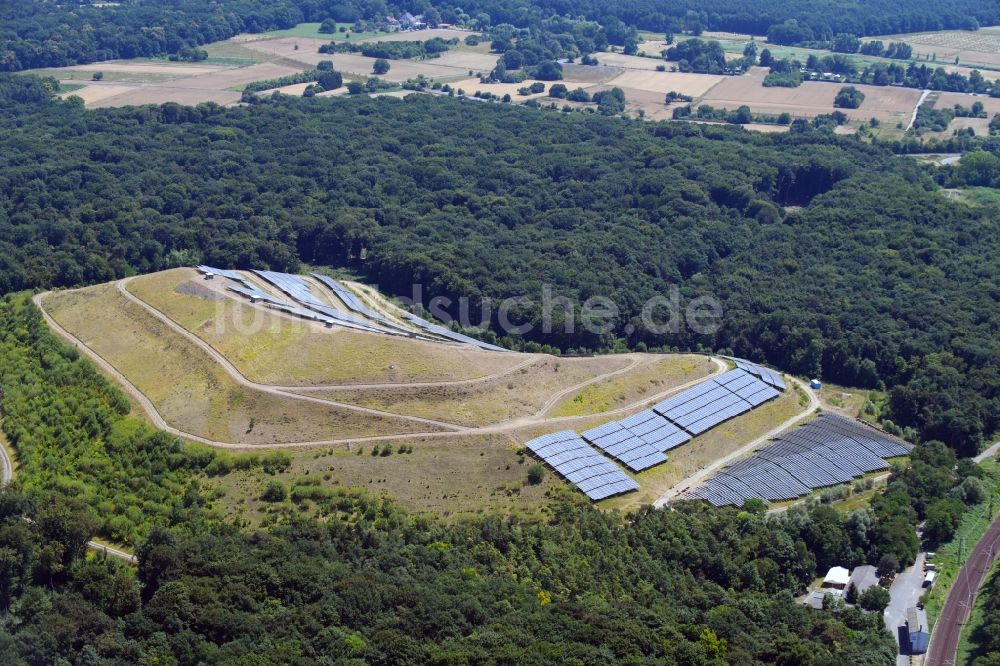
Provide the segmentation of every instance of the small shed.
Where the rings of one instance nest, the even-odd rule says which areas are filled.
[[[908,649],[908,654],[912,655],[923,654],[927,651],[929,640],[929,630],[925,611],[915,607],[910,607],[906,613],[906,618]]]
[[[810,388],[817,390],[821,389],[822,387],[821,381],[815,378],[810,381]]]
[[[830,569],[823,582],[822,587],[840,590],[844,590],[850,581],[850,573],[846,568],[835,566]]]

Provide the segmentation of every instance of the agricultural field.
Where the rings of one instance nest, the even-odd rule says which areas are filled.
[[[957,57],[960,65],[985,68],[996,70],[1000,69],[1000,26],[982,27],[976,31],[953,30],[895,35],[877,38],[886,41],[902,41],[912,46],[914,55],[922,59],[930,58],[931,63],[954,64]]]
[[[830,113],[835,110],[833,102],[841,86],[837,84],[820,82],[805,82],[797,88],[763,87],[761,84],[766,73],[766,68],[755,68],[745,76],[726,78],[700,98],[700,102],[718,108],[734,109],[743,104],[748,105],[754,113],[777,114],[787,112],[794,116],[813,116]],[[854,85],[866,95],[859,109],[839,109],[855,121],[866,121],[874,117],[884,123],[908,123],[921,94],[919,90],[906,88]]]

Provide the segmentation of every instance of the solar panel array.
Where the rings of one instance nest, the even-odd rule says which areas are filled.
[[[302,276],[278,272],[255,270],[254,273],[311,310],[320,313],[324,317],[318,317],[313,313],[300,309],[285,310],[298,316],[358,330],[396,335],[400,334],[400,330],[396,330],[381,326],[333,307],[319,299],[312,291],[312,286]]]
[[[505,348],[490,344],[471,337],[454,332],[447,328],[432,323],[414,315],[405,312],[403,316],[419,328],[423,330],[446,339],[461,343],[473,345],[485,350],[507,352]]]
[[[315,306],[323,307],[328,305],[312,294],[310,285],[301,276],[290,274],[270,271],[254,270],[255,274],[270,283],[295,300],[310,307]]]
[[[735,369],[699,384],[654,406],[653,410],[691,434],[698,435],[779,395],[778,390],[742,369]]]
[[[885,458],[909,454],[911,445],[861,422],[836,415],[824,414],[814,420],[779,437],[747,458],[723,470],[703,485],[688,493],[685,498],[706,500],[715,505],[741,505],[748,499],[757,498],[769,501],[793,499],[806,494],[813,489],[848,482],[869,472],[888,468]]]
[[[622,420],[608,423],[582,433],[584,439],[619,460],[632,470],[637,472],[667,461],[667,456],[663,453],[690,440],[691,436],[681,430],[660,415],[649,409]]]
[[[349,309],[370,319],[377,321],[383,321],[385,318],[381,315],[372,311],[352,292],[335,280],[327,276],[313,273],[312,276],[332,290],[345,305]]]
[[[770,369],[751,362],[746,360],[733,357],[728,357],[736,364],[737,368],[756,376],[769,385],[780,390],[785,390],[786,385],[780,374]]]
[[[219,269],[203,265],[198,265],[197,270],[207,275],[211,274],[220,276],[245,285],[252,288],[252,284],[244,277],[238,273],[222,269]]]
[[[565,478],[574,484],[592,500],[598,500],[638,489],[638,484],[613,463],[584,441],[574,431],[564,431],[541,436],[526,443],[526,446]]]
[[[262,301],[275,306],[283,308],[290,308],[294,307],[292,304],[270,295],[247,282],[248,286],[243,286],[229,285],[227,288],[232,291],[240,294],[249,298],[253,301]]]

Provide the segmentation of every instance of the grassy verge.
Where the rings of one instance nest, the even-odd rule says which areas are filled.
[[[1000,510],[1000,465],[995,461],[986,461],[980,465],[987,471],[987,476],[983,479],[989,489],[992,500],[968,508],[963,517],[953,539],[937,549],[934,561],[937,565],[938,575],[934,587],[925,594],[924,600],[930,624],[933,626],[940,613],[954,579],[971,550],[981,538],[992,520]]]
[[[980,594],[977,598],[970,615],[969,619],[962,630],[957,649],[955,664],[960,665],[972,663],[974,659],[985,655],[982,645],[975,638],[985,627],[985,621],[984,606],[988,596]],[[984,587],[996,576],[1000,575],[1000,558],[994,562],[992,569],[985,578]]]

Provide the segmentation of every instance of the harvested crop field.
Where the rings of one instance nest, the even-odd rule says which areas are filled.
[[[106,74],[110,72],[167,74],[179,77],[194,76],[219,71],[222,67],[206,65],[177,64],[168,62],[135,60],[137,61],[110,61],[81,65],[75,65],[62,68],[68,71],[102,72]]]
[[[701,98],[699,102],[718,108],[735,109],[745,104],[755,113],[778,114],[785,112],[798,117],[811,117],[835,111],[834,99],[842,86],[836,83],[816,82],[805,82],[797,88],[767,87],[762,86],[763,73],[756,71],[747,76],[727,77]],[[866,95],[859,109],[839,109],[849,117],[858,120],[867,120],[874,117],[883,122],[908,122],[922,91],[907,88],[854,85]]]
[[[103,100],[135,90],[132,86],[93,83],[80,89],[70,91],[67,96],[72,95],[82,98],[84,102],[87,106],[95,106]]]
[[[518,417],[535,415],[552,403],[560,393],[607,374],[628,369],[634,361],[634,357],[615,355],[584,358],[569,358],[541,357],[531,364],[490,380],[480,382],[417,387],[383,387],[379,388],[308,391],[309,395],[389,412],[422,417],[468,426],[486,426]]]
[[[459,78],[468,77],[468,67],[458,67],[441,65],[436,58],[425,60],[390,60],[390,71],[379,78],[392,82],[402,82],[420,75],[437,80],[452,80]],[[339,53],[322,57],[332,61],[335,69],[344,73],[364,77],[371,76],[374,63],[376,59],[355,54]]]
[[[93,102],[87,102],[91,108],[116,107],[150,104],[163,104],[169,102],[185,105],[195,105],[206,102],[214,102],[221,105],[233,104],[240,101],[241,96],[239,92],[192,89],[184,89],[153,86],[136,87],[128,88],[125,92],[112,97],[105,97]]]
[[[628,71],[621,74],[609,82],[610,85],[627,88],[660,93],[661,97],[671,90],[694,97],[699,97],[706,94],[711,88],[729,77],[718,75],[650,71],[646,72]]]
[[[989,136],[989,118],[966,118],[954,118],[949,125],[943,136],[949,136],[957,130],[972,129],[976,136]]]
[[[564,79],[562,82],[570,88],[575,87],[571,84],[601,84],[609,82],[626,71],[622,68],[605,66],[601,65],[595,66],[588,66],[576,64],[565,64],[563,67]]]
[[[490,72],[496,65],[498,58],[497,54],[484,53],[466,50],[453,49],[440,55],[440,57],[432,59],[430,62],[444,66],[460,68],[468,72],[469,70],[480,71],[486,73]]]
[[[469,35],[477,33],[471,31],[454,29],[438,28],[415,31],[402,31],[378,35],[357,41],[373,42],[386,41],[424,41],[435,38],[441,38],[446,40],[456,38],[460,41],[464,40]]]
[[[995,98],[984,95],[975,96],[969,94],[949,92],[939,93],[934,108],[943,110],[952,108],[957,104],[970,109],[974,103],[980,102],[987,113],[988,118],[992,118],[995,114],[1000,113],[1000,98]]]
[[[878,37],[884,41],[903,41],[912,46],[914,55],[924,57],[929,56],[938,58],[932,64],[954,63],[956,56],[961,65],[969,66],[982,65],[1000,69],[1000,26],[982,27],[976,31],[952,30]]]
[[[608,52],[602,52],[594,54],[600,66],[604,66],[619,67],[624,69],[656,71],[657,66],[665,66],[669,68],[670,64],[660,58],[643,57],[639,56]]]
[[[240,43],[247,48],[266,56],[286,58],[301,63],[305,66],[313,67],[321,60],[329,59],[328,55],[319,53],[320,46],[328,44],[331,40],[288,37],[263,37],[259,39],[244,41]]]
[[[209,344],[233,363],[244,376],[258,383],[294,386],[376,383],[400,383],[468,380],[510,370],[529,359],[531,355],[477,351],[457,346],[341,329],[328,329],[239,301],[227,294],[223,301],[217,302],[177,292],[177,286],[189,281],[205,285],[193,269],[175,269],[136,278],[128,284],[129,291],[147,303],[167,314],[171,319]],[[214,289],[225,290],[217,283],[212,283]]]
[[[218,441],[249,445],[270,445],[288,442],[327,440],[433,430],[429,425],[362,413],[333,406],[276,395],[237,384],[206,354],[139,306],[127,300],[112,283],[96,287],[49,294],[44,301],[45,308],[54,319],[120,372],[153,403],[165,421],[179,430]]]

